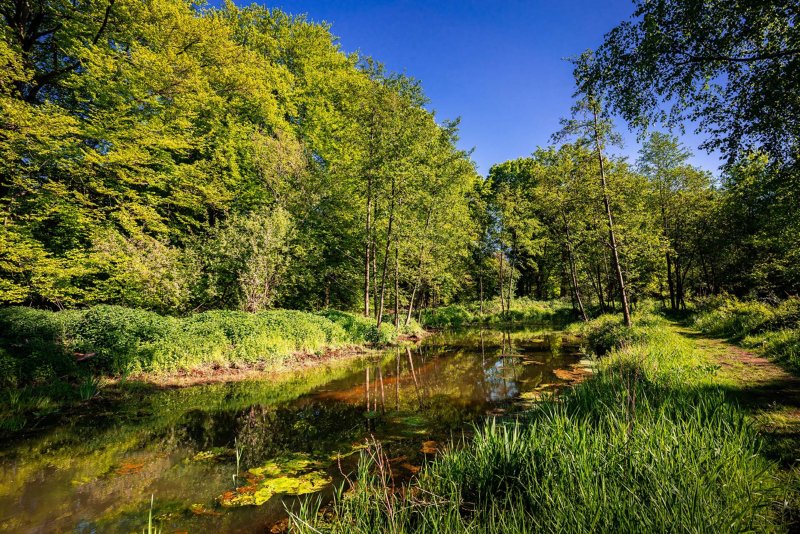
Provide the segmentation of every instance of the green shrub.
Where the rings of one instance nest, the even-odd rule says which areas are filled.
[[[326,310],[318,313],[319,315],[340,326],[349,338],[349,341],[353,343],[369,343],[384,344],[394,342],[398,334],[390,319],[383,322],[379,331],[375,319],[352,313],[333,310]]]
[[[17,386],[20,380],[19,371],[19,361],[9,355],[4,349],[0,348],[0,390],[7,388],[13,388]]]
[[[570,307],[561,301],[547,302],[538,301],[527,298],[514,299],[510,310],[504,310],[498,298],[484,302],[483,315],[480,311],[480,303],[458,304],[423,310],[421,323],[426,327],[437,328],[458,328],[469,325],[484,323],[493,324],[534,322],[554,319],[563,320],[575,319],[574,313]]]
[[[82,311],[78,317],[70,326],[68,348],[77,352],[97,354],[88,362],[95,370],[105,373],[124,373],[149,368],[156,357],[157,346],[163,341],[173,339],[178,333],[180,320],[172,317],[166,317],[153,312],[113,305],[99,305]]]
[[[478,322],[481,318],[468,311],[463,305],[451,305],[447,306],[422,310],[422,324],[427,327],[436,328],[457,328]]]
[[[658,328],[660,321],[657,316],[647,313],[634,314],[634,323],[632,327],[628,328],[624,326],[622,317],[618,314],[605,314],[593,319],[587,323],[583,323],[577,328],[583,336],[586,347],[590,352],[599,355],[605,354],[614,349],[619,349],[632,344],[643,341]]]
[[[78,312],[61,312],[57,313],[25,307],[0,308],[0,345],[13,359],[17,360],[18,377],[19,381],[44,381],[49,376],[59,376],[72,373],[75,369],[75,359],[69,351],[67,335],[79,314]]]
[[[766,304],[755,301],[741,301],[730,298],[725,299],[715,299],[712,306],[706,305],[702,306],[694,321],[694,326],[704,333],[717,336],[724,336],[739,339],[767,328],[770,322],[775,319],[774,310]]]

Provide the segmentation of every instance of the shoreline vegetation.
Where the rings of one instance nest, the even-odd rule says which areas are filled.
[[[386,322],[378,328],[374,320],[349,313],[330,310],[317,313],[286,310],[274,310],[258,313],[230,311],[210,311],[182,317],[163,316],[153,312],[110,305],[101,305],[85,309],[54,312],[22,307],[0,308],[0,388],[7,400],[0,416],[0,431],[13,433],[24,428],[30,422],[76,403],[85,403],[97,397],[103,389],[130,383],[150,384],[165,387],[180,387],[263,377],[277,372],[290,371],[366,352],[371,348],[424,335],[422,328],[414,321],[399,329]]]
[[[454,443],[428,464],[410,485],[394,487],[389,460],[376,442],[362,458],[357,478],[359,484],[341,488],[333,505],[320,511],[319,501],[311,500],[291,519],[296,532],[501,532],[692,531],[698,524],[711,531],[782,531],[795,521],[799,494],[794,470],[780,471],[778,463],[764,455],[764,439],[743,409],[723,389],[717,362],[660,315],[644,309],[634,313],[633,327],[625,328],[621,316],[603,315],[586,323],[576,323],[568,329],[583,336],[587,350],[600,354],[592,377],[559,395],[548,398],[519,416],[490,420],[475,429],[474,436]],[[725,314],[728,308],[749,308],[757,305],[724,298],[700,310],[695,322],[709,325],[708,313]],[[771,310],[769,316],[781,316],[780,311]]]
[[[24,307],[0,308],[0,388],[10,400],[0,418],[0,430],[11,432],[24,428],[29,414],[39,412],[48,413],[62,405],[90,401],[106,388],[134,382],[162,387],[183,387],[259,378],[327,363],[335,359],[367,355],[372,351],[398,342],[416,342],[440,328],[506,324],[568,318],[571,311],[560,302],[550,303],[521,299],[509,310],[501,311],[497,302],[486,302],[482,317],[477,311],[479,305],[451,306],[421,311],[424,327],[413,319],[395,328],[393,316],[385,316],[380,326],[372,319],[353,313],[331,310],[308,312],[289,310],[271,310],[257,313],[217,310],[176,317],[160,315],[154,312],[111,305],[101,305],[79,310],[50,311]]]

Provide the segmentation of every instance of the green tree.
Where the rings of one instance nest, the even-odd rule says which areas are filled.
[[[800,100],[796,88],[800,80],[800,33],[797,4],[780,0],[759,1],[693,0],[636,0],[632,19],[622,23],[606,35],[603,45],[597,50],[596,77],[604,91],[612,108],[631,124],[641,128],[657,121],[681,128],[687,120],[696,123],[699,129],[710,135],[703,147],[720,149],[732,164],[743,154],[757,149],[769,155],[773,163],[790,166],[797,162],[800,134]]]

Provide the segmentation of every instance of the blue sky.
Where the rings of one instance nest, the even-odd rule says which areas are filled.
[[[403,0],[364,2],[349,0],[280,0],[259,2],[269,7],[278,7],[292,14],[306,13],[312,20],[329,22],[346,52],[359,51],[375,58],[393,71],[405,73],[420,80],[439,119],[461,117],[461,149],[474,148],[473,157],[482,175],[495,163],[530,154],[538,146],[548,144],[550,135],[559,128],[559,119],[567,115],[572,102],[573,84],[570,64],[563,59],[600,45],[604,34],[633,13],[631,0],[498,1],[454,0],[430,2],[419,0]],[[681,139],[694,153],[693,164],[715,172],[720,159],[696,148],[703,139],[690,133]],[[627,141],[618,154],[635,157],[638,149],[635,136],[621,122],[617,125]],[[249,4],[249,0],[235,0],[238,5]]]

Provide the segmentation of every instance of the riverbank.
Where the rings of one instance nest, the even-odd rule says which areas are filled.
[[[380,440],[401,475],[406,480],[431,458],[440,443],[447,443],[452,436],[470,432],[470,421],[519,409],[549,391],[566,387],[561,371],[572,370],[580,358],[574,338],[551,326],[542,324],[510,331],[487,329],[440,333],[420,343],[377,349],[360,357],[335,359],[294,372],[272,374],[259,379],[190,387],[162,387],[130,381],[104,390],[88,403],[80,403],[0,441],[0,531],[70,531],[80,528],[112,533],[140,532],[147,523],[151,494],[154,498],[153,521],[163,532],[261,532],[286,516],[284,505],[293,511],[308,496],[288,487],[264,503],[264,492],[259,492],[258,505],[249,502],[253,490],[264,490],[278,477],[284,483],[324,469],[332,484],[313,496],[328,499],[343,477],[357,468],[358,452],[371,435]],[[275,467],[304,468],[298,472],[273,473]],[[233,503],[226,497],[233,490],[246,500]],[[290,467],[286,460],[313,460]]]
[[[0,390],[9,399],[0,413],[0,431],[12,432],[69,404],[90,402],[105,388],[131,382],[173,387],[259,378],[275,372],[295,370],[340,358],[348,357],[404,339],[418,339],[426,334],[415,321],[399,329],[386,322],[378,329],[374,320],[350,313],[332,310],[316,313],[288,310],[273,310],[256,314],[232,311],[212,311],[181,317],[163,316],[152,312],[115,306],[96,306],[88,309],[56,312],[20,307],[0,308]]]
[[[754,425],[752,416],[730,393],[730,379],[715,356],[669,322],[653,315],[639,315],[632,329],[619,328],[619,319],[605,316],[582,327],[586,341],[607,345],[610,351],[598,361],[594,376],[559,396],[540,403],[520,418],[487,424],[462,446],[450,448],[424,469],[410,488],[395,488],[379,449],[362,459],[358,485],[341,495],[335,507],[322,517],[312,505],[293,517],[294,527],[301,532],[406,532],[429,531],[549,532],[734,531],[784,531],[797,523],[797,469],[778,462],[765,445],[771,438]]]

